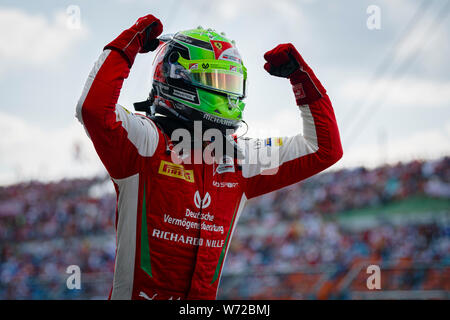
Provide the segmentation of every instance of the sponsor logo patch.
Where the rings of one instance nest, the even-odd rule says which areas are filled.
[[[281,146],[283,145],[283,141],[282,138],[278,138],[280,137],[273,139],[275,140],[274,145],[277,146]]]
[[[265,146],[271,146],[272,145],[272,141],[271,138],[267,138],[266,140],[265,138]]]
[[[210,205],[211,201],[211,197],[209,193],[207,191],[203,199],[201,197],[199,191],[196,191],[194,197],[194,203],[197,208],[205,209],[206,208]]]
[[[176,164],[162,160],[161,161],[158,172],[160,174],[176,178],[182,179],[188,182],[193,183],[194,183],[194,175],[193,170],[187,170],[181,165]]]
[[[296,99],[298,99],[305,98],[306,96],[302,83],[299,83],[293,86],[293,88],[294,94]]]
[[[213,186],[219,188],[233,188],[237,187],[239,183],[237,182],[223,182],[213,181]]]
[[[226,172],[235,172],[235,170],[233,158],[232,158],[229,156],[224,156],[223,159],[222,163],[219,164],[214,172],[215,175],[215,173],[222,174]]]

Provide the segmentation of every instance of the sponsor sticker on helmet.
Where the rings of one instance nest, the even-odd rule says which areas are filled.
[[[214,52],[215,58],[215,59],[219,59],[222,53],[228,49],[232,48],[232,44],[228,42],[224,41],[212,40],[210,40]]]
[[[192,94],[187,93],[176,89],[173,90],[173,95],[192,101],[195,101],[196,96]]]
[[[211,45],[211,43],[196,39],[188,36],[181,33],[177,33],[174,37],[174,40],[177,40],[194,46],[209,50],[212,50],[213,48]]]
[[[215,123],[224,125],[229,126],[231,126],[235,124],[233,121],[226,119],[214,116],[207,113],[204,113],[203,116],[204,119],[210,121],[214,122]]]
[[[239,64],[242,64],[242,61],[239,53],[237,49],[233,47],[230,47],[222,52],[218,58],[218,60],[224,60],[232,62],[235,62]]]

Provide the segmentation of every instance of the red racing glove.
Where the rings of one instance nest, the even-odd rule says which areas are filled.
[[[114,40],[107,45],[106,45],[104,49],[111,49],[116,50],[123,54],[128,62],[130,69],[134,62],[135,58],[138,53],[146,53],[150,51],[154,51],[159,45],[159,40],[156,38],[162,33],[163,29],[162,22],[152,15],[146,15],[146,16],[139,18],[133,26],[123,32]]]
[[[282,77],[290,79],[296,99],[297,105],[309,104],[319,99],[326,94],[326,91],[311,69],[306,63],[294,46],[290,43],[286,44],[280,44],[273,49],[265,53],[264,57],[267,62],[265,63],[264,67],[266,71],[275,76]]]

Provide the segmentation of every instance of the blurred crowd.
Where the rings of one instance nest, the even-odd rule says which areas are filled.
[[[326,298],[341,297],[345,293],[338,290],[339,281],[361,262],[383,266],[411,265],[413,264],[442,269],[438,282],[428,289],[450,291],[450,223],[442,224],[434,223],[397,225],[386,223],[361,231],[341,229],[335,222],[326,220],[318,214],[311,214],[302,217],[294,223],[287,223],[268,236],[261,234],[256,235],[251,233],[237,232],[232,242],[230,251],[228,255],[221,290],[221,295],[223,299],[274,298],[280,299],[299,298],[317,299],[321,287],[304,287],[306,279],[314,279],[316,286],[321,278],[333,282],[334,291],[327,294]],[[406,279],[390,289],[419,289],[429,284],[428,278],[422,267],[418,269],[405,269],[405,272],[423,273],[419,279]],[[234,277],[242,277],[243,281],[237,282],[227,281]],[[286,286],[295,286],[290,290],[286,292]],[[386,281],[383,287],[385,290],[390,281]],[[301,274],[296,278],[289,275]],[[361,270],[365,275],[365,270]]]
[[[226,259],[219,298],[346,298],[341,293],[323,289],[331,283],[338,287],[338,283],[358,261],[367,260],[383,263],[396,263],[407,261],[417,261],[442,270],[442,279],[429,288],[449,291],[450,241],[449,211],[443,213],[444,219],[400,223],[382,222],[370,228],[344,228],[337,217],[365,208],[381,208],[391,203],[418,197],[450,201],[450,158],[387,165],[373,169],[358,168],[326,172],[289,187],[250,201],[241,217]],[[52,183],[28,182],[0,188],[0,299],[46,299],[107,298],[111,285],[115,250],[114,221],[116,197],[107,187],[105,192],[99,192],[99,187],[111,184],[104,176],[91,179],[64,180]],[[79,265],[83,273],[82,290],[68,290],[65,282],[68,275],[65,271],[69,265]],[[421,268],[422,277],[408,276],[398,286],[419,288],[428,286],[430,270]],[[307,291],[303,286],[309,281],[306,276],[314,279]]]

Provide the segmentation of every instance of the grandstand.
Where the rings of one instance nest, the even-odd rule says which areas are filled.
[[[384,166],[369,170],[364,168],[345,169],[323,173],[302,182],[250,201],[241,217],[227,256],[219,290],[219,299],[450,299],[450,157],[435,160],[410,162]],[[114,216],[116,201],[111,182],[104,176],[90,179],[63,180],[51,183],[29,182],[0,187],[0,299],[106,299],[112,282],[115,249]],[[66,286],[66,267],[73,264],[79,265],[82,272],[82,290],[69,290]],[[381,269],[381,290],[369,290],[366,285],[368,265],[379,265]]]

